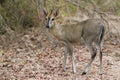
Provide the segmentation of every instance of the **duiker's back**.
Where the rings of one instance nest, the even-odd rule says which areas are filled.
[[[62,32],[62,36],[64,37],[61,37],[65,40],[69,41],[73,43],[75,42],[79,42],[82,36],[85,40],[86,39],[88,38],[88,41],[90,39],[91,40],[95,39],[98,35],[99,36],[100,31],[100,27],[103,27],[103,21],[99,19],[88,19],[86,20],[72,24],[65,24],[60,26],[59,29],[60,27],[62,31],[60,32]]]

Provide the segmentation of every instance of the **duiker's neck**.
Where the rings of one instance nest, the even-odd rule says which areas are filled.
[[[61,27],[61,26],[56,20],[51,28],[51,30],[54,30],[62,28]]]
[[[50,28],[50,32],[56,37],[60,36],[62,32],[62,26],[58,23],[56,22],[58,21],[55,21],[53,26]]]

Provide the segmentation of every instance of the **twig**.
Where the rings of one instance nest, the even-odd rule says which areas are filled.
[[[108,20],[106,20],[104,16],[107,16],[107,14],[101,11],[98,7],[94,2],[93,0],[88,0],[89,3],[93,6],[94,10],[100,17],[104,22],[105,20],[105,23],[107,24],[108,32],[107,30],[106,35],[108,33],[110,28]]]
[[[90,12],[88,8],[83,7],[79,4],[75,2],[70,0],[66,0],[66,2],[68,2],[82,9],[83,10],[85,10],[89,15],[90,13]]]

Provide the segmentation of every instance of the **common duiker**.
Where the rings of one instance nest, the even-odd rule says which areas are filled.
[[[99,71],[101,75],[102,73],[102,55],[101,42],[103,39],[105,31],[104,22],[102,20],[98,19],[88,19],[84,21],[75,23],[76,24],[60,24],[57,22],[59,11],[60,10],[51,10],[50,13],[47,13],[45,9],[43,10],[46,20],[46,28],[48,28],[50,32],[57,40],[61,42],[61,41],[65,43],[65,47],[64,62],[64,71],[66,68],[66,64],[68,56],[68,54],[69,54],[72,60],[72,69],[74,73],[76,72],[76,68],[74,60],[74,55],[73,50],[72,43],[76,43],[80,42],[80,40],[82,37],[91,55],[91,58],[87,65],[82,73],[83,76],[84,74],[88,73],[90,67],[95,57],[97,52],[96,49],[98,49],[99,53],[100,62],[100,66]],[[95,48],[93,44],[93,42],[96,46]]]

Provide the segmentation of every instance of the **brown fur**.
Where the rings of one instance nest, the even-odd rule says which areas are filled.
[[[68,41],[72,43],[76,43],[80,41],[80,40],[82,36],[85,40],[88,39],[91,41],[95,41],[100,37],[98,37],[100,32],[99,32],[101,27],[105,27],[104,26],[103,22],[99,19],[90,19],[80,22],[75,23],[77,24],[63,24],[65,25],[59,24],[61,25],[57,24],[57,27],[55,27],[56,23],[53,28],[50,29],[50,31],[59,41],[63,40],[61,41]]]
[[[50,31],[50,32],[57,40],[61,42],[61,41],[65,43],[66,48],[65,55],[64,68],[65,70],[67,59],[68,52],[70,54],[72,61],[72,66],[74,74],[76,71],[74,60],[74,56],[73,49],[71,45],[73,43],[78,43],[82,37],[91,54],[91,58],[89,62],[85,68],[82,74],[83,74],[83,75],[87,73],[96,55],[96,49],[94,49],[93,44],[94,43],[96,44],[96,48],[97,48],[100,54],[100,74],[102,74],[102,55],[101,42],[103,38],[105,30],[104,26],[104,22],[102,20],[98,19],[88,19],[84,21],[75,23],[73,24],[58,24],[56,18],[57,20],[58,13],[56,10],[54,13],[50,13],[50,15],[47,15],[46,14],[48,13],[45,10],[44,13],[46,15],[46,23],[47,21],[46,26]]]

